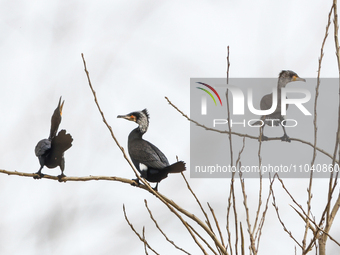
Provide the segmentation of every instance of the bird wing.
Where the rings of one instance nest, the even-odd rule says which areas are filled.
[[[160,169],[164,168],[169,165],[168,161],[165,155],[155,146],[149,142],[144,140],[138,140],[138,142],[132,142],[129,146],[129,153],[132,160],[137,169],[140,170],[139,165],[140,163],[145,165],[150,168]]]
[[[270,94],[268,94],[262,97],[260,104],[260,109],[263,110],[267,110],[271,108],[272,104],[272,93]],[[280,109],[281,105],[281,98],[279,98],[278,101],[278,106],[280,106],[276,108],[275,112],[281,112],[281,107]],[[287,103],[286,108],[287,110],[289,105]]]
[[[267,110],[271,108],[272,104],[272,93],[270,94],[268,94],[262,97],[260,104],[260,109],[263,110]]]
[[[71,147],[72,145],[73,138],[72,137],[70,134],[66,134],[66,130],[61,130],[58,134],[58,135],[53,138],[52,141],[53,150],[63,153]]]
[[[51,148],[51,141],[47,139],[42,139],[44,140],[39,141],[35,148],[35,154],[37,157],[42,156],[45,152]]]

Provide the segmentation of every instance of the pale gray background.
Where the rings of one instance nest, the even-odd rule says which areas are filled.
[[[34,154],[34,147],[39,140],[48,136],[51,116],[61,94],[65,100],[63,119],[60,128],[66,128],[74,137],[73,147],[66,153],[66,176],[104,175],[131,178],[135,177],[111,138],[101,119],[88,86],[80,54],[84,52],[95,89],[103,110],[119,141],[126,147],[127,137],[136,124],[116,119],[117,115],[148,108],[151,118],[151,126],[145,138],[157,145],[167,156],[170,162],[174,162],[176,154],[189,165],[189,123],[165,102],[164,96],[169,97],[184,113],[189,113],[189,77],[225,77],[226,46],[230,45],[231,77],[277,77],[282,68],[294,70],[303,78],[316,76],[319,54],[331,2],[313,1],[213,1],[31,1],[0,1],[0,81],[1,85],[0,168],[15,171],[36,172],[40,166]],[[146,225],[146,234],[152,246],[162,254],[178,254],[156,230],[145,209],[143,199],[147,199],[157,219],[170,238],[194,254],[200,254],[184,227],[171,214],[166,207],[148,193],[121,183],[100,181],[69,183],[0,175],[0,254],[143,254],[143,246],[127,225],[123,217],[121,204],[125,204],[131,220],[139,231]],[[203,203],[209,201],[221,222],[224,226],[229,179],[189,179],[190,183]],[[282,230],[271,207],[264,227],[260,254],[285,254],[294,252],[294,243]],[[180,176],[173,175],[160,184],[159,190],[198,216],[203,217]],[[291,202],[279,186],[275,185],[282,215],[287,227],[302,241],[304,223],[289,206]],[[322,73],[323,77],[338,77],[332,30],[326,46]],[[325,203],[327,181],[317,179],[314,183],[314,215],[319,215]],[[285,182],[300,203],[305,206],[307,179],[298,179]],[[258,180],[247,180],[250,213],[254,216],[257,199]],[[340,252],[330,241],[329,255]],[[238,206],[240,220],[245,217],[241,201]],[[334,227],[331,234],[339,239],[340,231]],[[57,175],[61,170],[45,170],[46,173]],[[337,116],[337,109],[329,109],[330,116]],[[303,153],[311,154],[311,148],[304,147]],[[332,151],[334,144],[329,144],[326,151]],[[293,144],[283,144],[287,148]],[[339,225],[338,219],[333,226]]]

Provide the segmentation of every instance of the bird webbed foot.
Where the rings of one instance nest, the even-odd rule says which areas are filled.
[[[268,137],[263,135],[261,137],[261,141],[268,141]],[[259,140],[260,142],[260,139]]]
[[[59,182],[63,182],[62,178],[67,176],[63,174],[65,173],[62,173],[56,177],[58,177],[58,180]],[[64,182],[65,182],[65,181],[64,180]]]
[[[137,178],[135,179],[133,179],[131,180],[135,182],[130,184],[133,186],[137,186],[137,188],[140,184],[139,179]]]
[[[281,137],[281,141],[289,142],[290,144],[291,141],[289,137],[285,134]]]
[[[37,171],[33,177],[35,179],[40,179],[44,177],[44,174],[40,172],[42,171],[40,169],[38,172]]]

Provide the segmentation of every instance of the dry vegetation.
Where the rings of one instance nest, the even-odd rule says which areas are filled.
[[[334,194],[338,188],[338,174],[330,174],[328,187],[321,192],[327,192],[328,200],[323,208],[323,212],[319,218],[314,217],[311,209],[313,185],[313,172],[311,172],[307,190],[308,195],[305,207],[296,200],[279,175],[273,175],[269,181],[268,195],[263,193],[263,178],[259,175],[259,185],[257,207],[249,208],[246,189],[246,180],[241,176],[233,175],[230,181],[230,191],[227,198],[228,204],[226,212],[226,226],[221,226],[219,219],[210,205],[203,205],[192,189],[188,180],[182,174],[188,189],[202,211],[203,219],[199,218],[190,212],[189,208],[185,208],[158,192],[152,189],[148,183],[140,177],[123,148],[117,140],[111,127],[107,122],[101,109],[91,82],[84,56],[82,55],[85,70],[90,88],[93,94],[95,103],[112,137],[121,151],[123,156],[129,164],[142,184],[138,187],[151,193],[173,213],[187,230],[195,244],[199,247],[203,254],[258,254],[264,223],[266,219],[268,208],[272,205],[282,228],[296,244],[296,253],[306,254],[314,251],[318,254],[325,255],[327,241],[333,242],[340,246],[340,240],[333,237],[329,234],[340,205],[340,195]],[[310,165],[313,165],[317,157],[317,151],[329,157],[333,166],[339,162],[340,154],[340,103],[337,132],[334,136],[334,148],[332,154],[317,147],[318,130],[317,125],[317,110],[320,82],[321,66],[324,53],[323,49],[328,36],[328,31],[332,23],[332,16],[334,27],[334,40],[340,77],[340,57],[338,37],[338,24],[337,1],[335,0],[329,13],[326,29],[321,48],[315,93],[314,104],[314,142],[312,143],[295,138],[291,138],[292,142],[300,143],[313,148]],[[280,182],[283,191],[291,198],[291,206],[304,222],[304,234],[302,238],[293,235],[282,218],[280,212],[272,186],[274,182]],[[206,130],[228,134],[231,154],[230,158],[232,166],[240,167],[246,139],[259,139],[254,136],[233,132],[229,126],[227,131],[215,130],[204,126],[189,117],[174,105],[170,100],[166,98],[169,104],[185,118]],[[133,180],[118,177],[98,176],[89,176],[87,177],[63,177],[62,181],[90,181],[95,180],[116,181],[128,184],[134,184]],[[153,249],[151,244],[147,241],[144,227],[141,233],[136,230],[128,217],[125,206],[123,206],[124,215],[127,223],[144,245],[145,254],[151,252],[155,254],[162,254]],[[145,208],[149,214],[151,220],[164,238],[180,252],[187,254],[192,254],[179,246],[168,237],[166,232],[161,228],[148,205],[145,199]],[[243,148],[238,152],[237,161],[233,163],[233,145],[232,140],[233,136],[243,137]],[[36,174],[0,170],[1,173],[26,177],[32,177]],[[243,195],[240,202],[235,194],[235,184],[239,180]],[[246,218],[241,220],[236,205],[242,202]],[[261,148],[262,144],[260,140],[258,148],[258,164],[261,165]],[[228,46],[227,71],[227,80],[229,76],[229,48]],[[46,175],[42,178],[58,180],[57,177]],[[228,90],[226,94],[227,104],[229,104]],[[250,217],[250,211],[256,216]],[[276,140],[280,138],[271,138],[268,140]],[[231,115],[228,111],[228,120]]]

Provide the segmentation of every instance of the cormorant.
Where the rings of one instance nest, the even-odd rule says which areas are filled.
[[[284,134],[281,138],[282,141],[290,142],[291,141],[286,132],[285,128],[282,124],[282,121],[284,121],[284,117],[281,114],[281,88],[283,88],[290,82],[297,81],[301,81],[305,82],[306,80],[299,77],[295,72],[288,70],[283,70],[279,75],[277,90],[277,106],[274,112],[269,115],[265,115],[260,118],[263,122],[259,121],[252,124],[253,126],[258,125],[263,125],[263,131],[265,125],[273,126],[274,125],[276,126],[281,125],[283,129]],[[272,104],[272,93],[266,95],[262,97],[260,104],[260,110],[267,110],[271,108]],[[262,141],[268,140],[268,137],[264,136],[262,132]],[[285,108],[288,109],[288,104]],[[271,121],[265,121],[269,119]]]
[[[146,132],[148,128],[149,122],[149,115],[146,109],[145,110],[133,112],[126,115],[120,115],[116,118],[123,118],[127,120],[136,122],[139,126],[130,132],[128,139],[128,149],[130,157],[133,163],[136,168],[140,173],[143,178],[150,182],[158,182],[154,188],[157,192],[158,184],[160,181],[168,176],[168,173],[179,173],[186,170],[184,161],[180,161],[170,165],[165,155],[155,146],[142,138]],[[136,179],[136,181],[138,185],[140,180]]]
[[[49,138],[39,141],[35,148],[35,153],[39,160],[40,164],[40,169],[36,174],[39,176],[34,176],[35,179],[40,179],[45,175],[41,173],[42,168],[45,166],[49,168],[54,168],[59,166],[61,170],[61,175],[58,175],[59,181],[65,176],[63,172],[65,167],[64,152],[69,149],[72,145],[73,138],[70,134],[66,134],[66,130],[62,130],[56,135],[61,121],[62,111],[64,100],[61,104],[61,97],[60,97],[58,105],[53,114],[51,120],[51,126]]]

